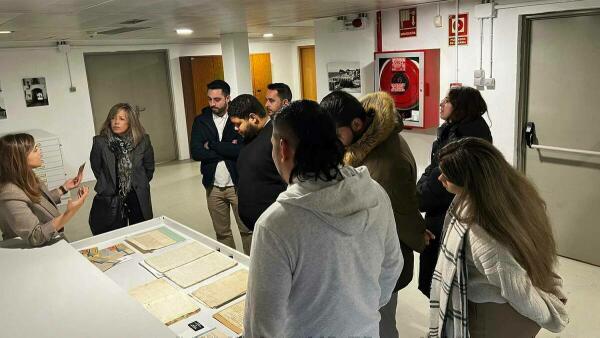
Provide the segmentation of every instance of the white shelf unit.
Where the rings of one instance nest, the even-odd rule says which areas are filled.
[[[59,137],[44,130],[35,129],[26,131],[24,132],[30,134],[34,137],[35,142],[40,144],[42,156],[42,166],[33,170],[39,179],[46,184],[49,190],[57,188],[65,182],[66,178],[66,174],[64,168],[62,149]],[[61,197],[63,203],[69,199],[70,194],[66,194]]]

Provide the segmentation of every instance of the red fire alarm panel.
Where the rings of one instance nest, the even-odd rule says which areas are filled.
[[[439,76],[440,54],[439,49],[430,49],[428,50],[400,51],[375,53],[375,90],[388,92],[394,98],[396,109],[403,118],[405,127],[429,128],[438,126],[439,118]]]

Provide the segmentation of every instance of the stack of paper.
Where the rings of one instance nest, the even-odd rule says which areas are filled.
[[[186,288],[211,277],[236,265],[238,263],[233,260],[218,252],[213,252],[192,262],[166,272],[164,275],[181,287]]]
[[[145,261],[149,266],[162,273],[188,263],[208,254],[215,251],[208,247],[195,241],[193,241],[176,249],[165,252],[158,255],[147,258]]]
[[[242,334],[243,330],[244,315],[245,305],[245,301],[242,301],[231,306],[213,315],[213,317],[224,325],[231,330],[238,334]]]
[[[188,296],[182,293],[163,279],[158,279],[151,282],[134,288],[129,291],[129,294],[138,301],[151,313],[165,324],[170,325],[180,320],[188,317],[200,311],[200,307]]]
[[[205,286],[201,287],[191,294],[211,308],[217,308],[245,294],[247,289],[248,277],[248,270],[240,270],[234,273]]]
[[[80,250],[80,253],[83,255],[92,263],[102,271],[104,272],[106,271],[123,260],[125,256],[130,255],[135,252],[122,243],[120,243],[100,250],[96,247]]]
[[[127,238],[127,241],[143,253],[151,252],[158,249],[171,245],[175,243],[183,240],[184,239],[168,229],[163,227],[158,229],[153,230],[134,236]]]

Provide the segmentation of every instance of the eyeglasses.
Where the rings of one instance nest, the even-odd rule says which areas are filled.
[[[34,151],[39,151],[41,149],[41,145],[40,143],[36,143],[34,146]]]

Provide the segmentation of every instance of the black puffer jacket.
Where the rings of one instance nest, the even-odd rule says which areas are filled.
[[[468,121],[463,121],[455,123],[445,123],[438,128],[438,136],[432,147],[431,162],[417,183],[417,190],[419,202],[419,210],[425,213],[425,222],[426,228],[432,232],[436,237],[421,255],[420,260],[419,289],[428,296],[431,282],[431,277],[435,268],[445,214],[454,196],[446,190],[438,179],[441,173],[439,166],[439,152],[444,146],[453,141],[466,137],[477,137],[492,142],[492,138],[490,130],[483,117],[478,117],[477,119]]]

